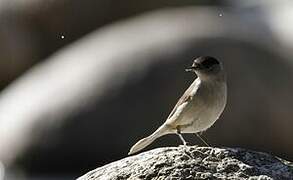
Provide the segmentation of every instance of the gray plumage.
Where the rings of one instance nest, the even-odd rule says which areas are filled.
[[[225,74],[221,63],[213,57],[203,56],[195,59],[191,67],[186,70],[196,73],[197,77],[179,100],[171,112],[164,124],[157,129],[154,133],[149,136],[138,141],[130,150],[129,154],[135,153],[141,150],[153,142],[157,138],[167,134],[174,133],[178,134],[183,142],[186,143],[180,133],[196,133],[204,131],[211,127],[219,117],[225,108],[227,96],[227,90]]]

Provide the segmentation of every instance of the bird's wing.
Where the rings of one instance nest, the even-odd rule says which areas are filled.
[[[180,112],[182,112],[183,108],[184,108],[196,93],[197,90],[199,86],[200,81],[198,77],[189,87],[185,92],[183,95],[178,101],[173,109],[169,115],[167,119],[170,119],[174,114],[181,105]],[[182,107],[183,105],[184,107]]]

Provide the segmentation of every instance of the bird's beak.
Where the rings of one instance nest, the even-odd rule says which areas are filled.
[[[198,64],[194,64],[191,66],[186,68],[185,71],[188,72],[193,71],[197,69],[198,69],[199,65]]]

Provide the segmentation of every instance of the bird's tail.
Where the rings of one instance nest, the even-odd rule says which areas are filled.
[[[143,149],[152,143],[153,141],[161,136],[171,133],[171,132],[168,127],[164,124],[159,128],[152,134],[151,135],[140,140],[135,144],[132,146],[128,154],[129,155],[133,154]]]

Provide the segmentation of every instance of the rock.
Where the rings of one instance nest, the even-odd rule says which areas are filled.
[[[123,159],[98,168],[87,173],[77,180],[115,179],[153,179],[160,180],[167,179],[171,180],[176,179],[239,179],[262,180],[280,179],[285,180],[293,179],[293,167],[292,163],[286,161],[266,153],[247,150],[239,148],[219,148],[190,146],[186,147],[182,146],[177,147],[170,147],[160,148],[129,157]]]

